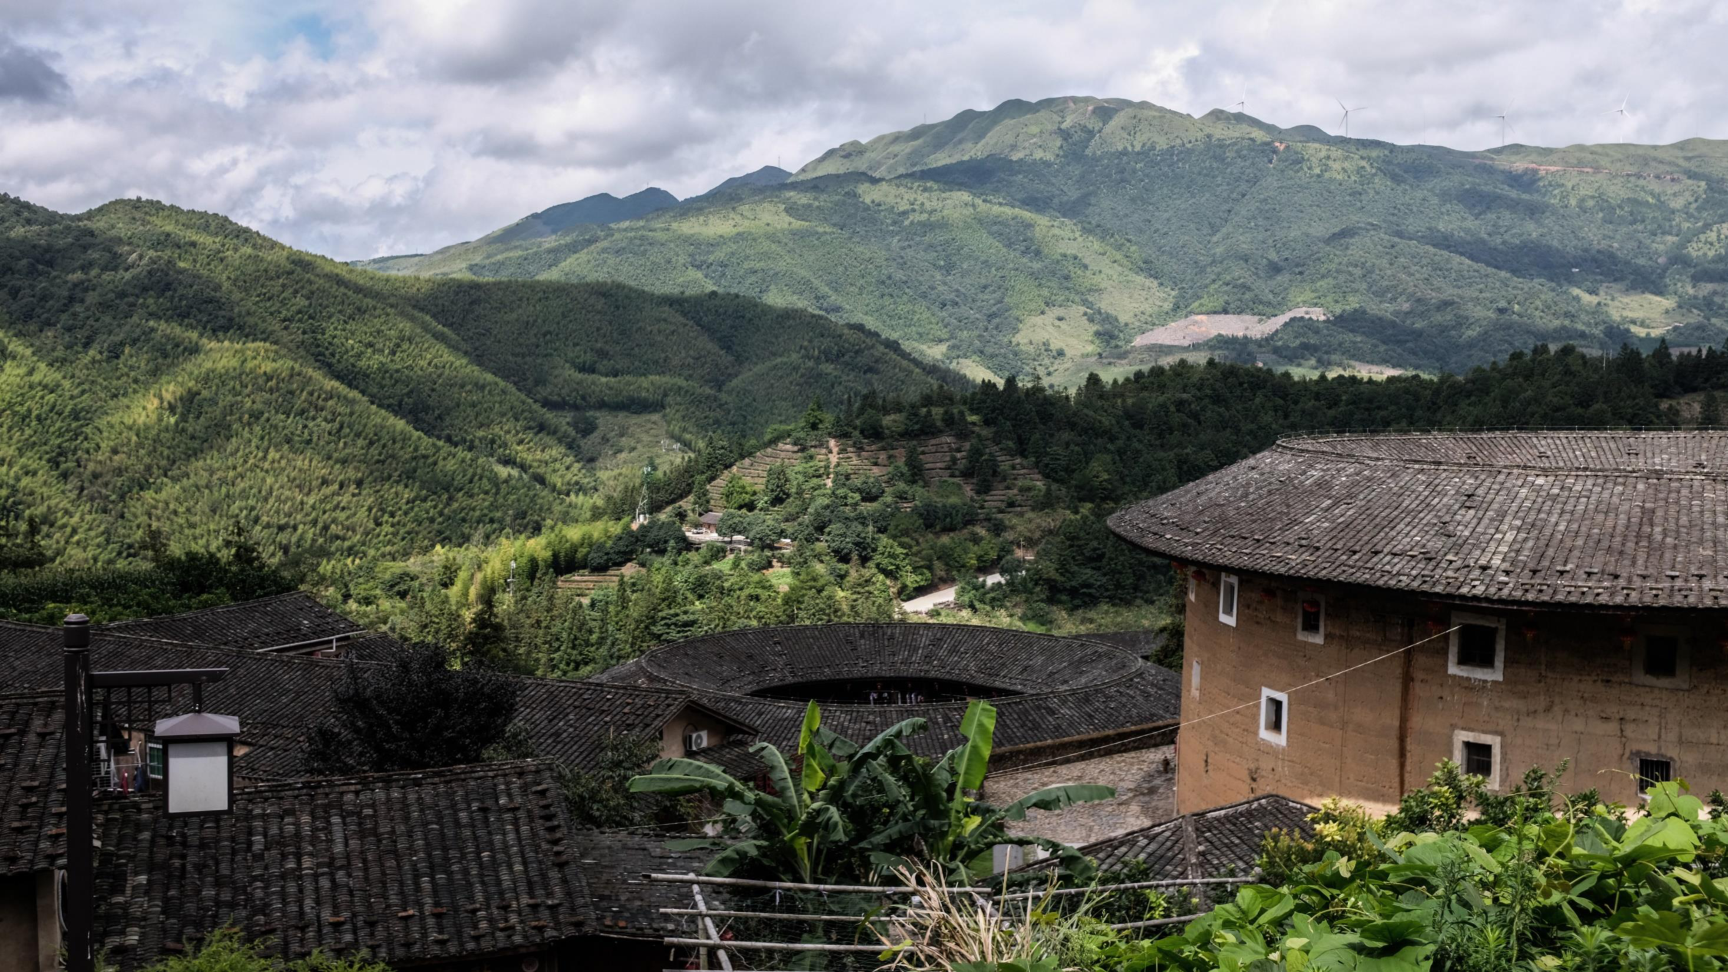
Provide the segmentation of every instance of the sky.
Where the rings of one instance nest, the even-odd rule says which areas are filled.
[[[1352,136],[1483,149],[1501,143],[1500,113],[1510,108],[1511,141],[1531,144],[1728,138],[1728,4],[1705,2],[1534,0],[1416,4],[1408,0],[1016,3],[1011,0],[876,0],[863,4],[775,0],[370,0],[219,3],[206,0],[0,0],[0,191],[72,213],[118,198],[140,196],[224,214],[296,247],[343,259],[422,251],[473,238],[532,212],[601,191],[623,195],[655,184],[683,198],[768,163],[794,169],[835,145],[1018,99],[1087,95],[1144,100],[1196,115],[1245,100],[1248,113],[1279,125],[1339,129],[1339,101],[1366,109],[1350,118]]]

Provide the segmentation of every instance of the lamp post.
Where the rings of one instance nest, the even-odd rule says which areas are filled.
[[[164,755],[171,761],[164,780],[165,806],[168,816],[223,813],[231,808],[233,739],[241,732],[238,718],[202,713],[202,686],[223,679],[228,669],[91,672],[89,654],[91,635],[88,617],[72,613],[63,622],[65,721],[63,744],[66,794],[66,868],[63,913],[65,925],[66,972],[95,972],[94,943],[94,843],[90,763],[92,736],[92,695],[95,690],[144,689],[148,706],[150,688],[168,688],[170,702],[174,685],[191,685],[194,712],[157,721],[154,734],[164,739]],[[174,787],[173,761],[178,757],[182,790]]]
[[[67,972],[94,972],[94,954],[92,937],[93,903],[93,829],[88,757],[90,727],[89,710],[90,679],[89,656],[90,633],[88,617],[79,613],[67,616],[63,628],[65,675],[65,719],[64,746],[66,786],[66,861],[65,942]]]

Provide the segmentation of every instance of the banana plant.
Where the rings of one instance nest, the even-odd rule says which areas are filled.
[[[1050,810],[1115,796],[1111,787],[1081,784],[1047,787],[1000,808],[978,799],[992,750],[996,709],[979,699],[968,706],[960,728],[965,742],[936,761],[915,755],[905,741],[928,727],[923,719],[904,720],[860,746],[822,727],[819,705],[809,702],[798,740],[798,773],[772,743],[757,743],[750,749],[766,766],[767,788],[756,788],[713,766],[691,759],[662,759],[630,784],[631,791],[674,795],[703,793],[720,803],[727,841],[674,841],[681,850],[708,847],[719,850],[706,869],[710,875],[770,874],[789,881],[880,880],[912,859],[929,861],[960,882],[988,872],[991,848],[999,843],[1038,846],[1060,857],[1065,868],[1083,872],[1090,866],[1073,848],[1044,838],[1008,835],[1005,824],[1024,820],[1031,809]]]

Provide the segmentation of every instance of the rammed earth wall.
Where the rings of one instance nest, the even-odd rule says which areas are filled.
[[[1499,790],[1514,788],[1525,769],[1571,761],[1562,789],[1599,788],[1604,799],[1638,805],[1635,774],[1640,757],[1664,759],[1697,793],[1728,785],[1728,619],[1722,611],[1548,609],[1477,606],[1378,589],[1241,573],[1235,626],[1219,621],[1219,569],[1196,565],[1193,598],[1188,604],[1182,684],[1182,727],[1177,742],[1178,812],[1191,812],[1269,792],[1316,804],[1334,794],[1384,810],[1430,775],[1440,760],[1458,755],[1461,733],[1494,743]],[[1503,624],[1500,680],[1449,673],[1450,637],[1440,637],[1400,654],[1400,647],[1450,628],[1461,612]],[[1656,679],[1644,674],[1647,637],[1677,636],[1681,647],[1675,678]],[[1289,692],[1284,745],[1261,738],[1262,688]],[[1324,638],[1319,643],[1297,637],[1299,604],[1324,599]],[[1364,663],[1363,667],[1306,689],[1291,688]]]

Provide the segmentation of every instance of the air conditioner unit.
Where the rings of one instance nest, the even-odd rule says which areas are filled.
[[[707,730],[693,730],[686,730],[684,737],[684,747],[687,752],[695,752],[707,748],[709,744],[709,738]]]

